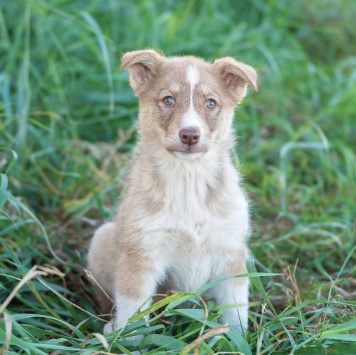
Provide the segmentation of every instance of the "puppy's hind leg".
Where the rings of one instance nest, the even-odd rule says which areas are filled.
[[[116,246],[117,230],[117,225],[113,222],[109,222],[97,229],[93,237],[89,248],[88,257],[88,262],[87,266],[95,280],[94,285],[97,292],[96,297],[99,301],[102,314],[111,314],[114,305],[113,300],[115,277],[114,273],[115,267],[115,260],[119,256],[115,255],[118,251]]]

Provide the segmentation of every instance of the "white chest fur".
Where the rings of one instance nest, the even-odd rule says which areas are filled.
[[[202,157],[193,161],[182,160],[170,155],[161,156],[156,166],[157,173],[163,182],[159,189],[163,190],[160,196],[162,205],[160,210],[152,215],[145,216],[145,211],[142,211],[144,215],[140,216],[140,226],[143,230],[150,231],[161,229],[179,230],[188,232],[197,237],[201,236],[208,230],[216,226],[229,224],[244,219],[248,223],[247,212],[248,208],[245,196],[239,185],[239,177],[227,154],[222,155],[212,149]],[[154,189],[149,185],[149,191]]]

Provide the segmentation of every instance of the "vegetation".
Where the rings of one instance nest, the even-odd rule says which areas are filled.
[[[356,85],[355,24],[356,2],[324,0],[307,1],[271,0],[142,1],[0,0],[0,263],[0,352],[11,354],[61,354],[128,353],[138,349],[149,348],[149,354],[204,354],[227,353],[260,354],[356,354],[356,254],[355,247],[356,155]],[[250,94],[236,112],[235,122],[239,140],[236,150],[236,163],[245,176],[244,185],[251,199],[254,225],[250,243],[255,262],[250,261],[251,288],[250,329],[243,336],[216,323],[219,310],[213,303],[203,304],[197,296],[207,285],[194,295],[173,294],[148,310],[156,312],[147,327],[141,312],[121,331],[104,337],[93,290],[84,274],[86,246],[95,228],[103,221],[111,218],[120,195],[135,139],[137,102],[128,84],[127,73],[118,71],[121,52],[147,47],[161,49],[168,55],[193,54],[209,60],[228,54],[254,66],[259,70],[259,92]],[[176,306],[189,298],[194,308],[182,309]],[[128,339],[133,334],[145,334],[142,343]]]

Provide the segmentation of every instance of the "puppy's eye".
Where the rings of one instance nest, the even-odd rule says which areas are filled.
[[[206,102],[205,106],[207,106],[205,107],[211,110],[215,108],[216,106],[216,102],[212,99],[208,99]]]
[[[173,98],[170,96],[168,96],[164,98],[163,101],[165,105],[169,106],[173,106],[175,102]]]

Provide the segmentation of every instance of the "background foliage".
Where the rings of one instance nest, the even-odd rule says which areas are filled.
[[[258,0],[242,1],[223,0],[149,1],[0,0],[0,283],[0,344],[7,353],[94,353],[98,351],[126,354],[140,345],[125,338],[133,332],[146,334],[140,348],[150,347],[152,353],[190,353],[242,352],[246,354],[289,353],[355,354],[355,294],[356,136],[356,29],[354,25],[356,2],[344,0],[289,1]],[[141,313],[120,333],[104,337],[98,335],[102,324],[96,317],[97,307],[92,289],[84,276],[85,248],[93,231],[103,220],[111,218],[118,203],[134,143],[137,102],[128,84],[127,73],[118,71],[120,53],[146,47],[158,48],[168,55],[193,54],[209,60],[229,55],[256,67],[259,73],[259,92],[250,94],[236,112],[235,124],[239,140],[235,153],[236,163],[245,176],[245,187],[252,201],[254,230],[250,243],[260,277],[251,263],[248,267],[252,277],[250,330],[242,336],[217,325],[217,308],[211,302],[206,309],[192,295],[175,295],[161,303],[166,318],[155,319],[145,328]],[[175,306],[188,297],[195,305],[193,309],[180,309]]]

